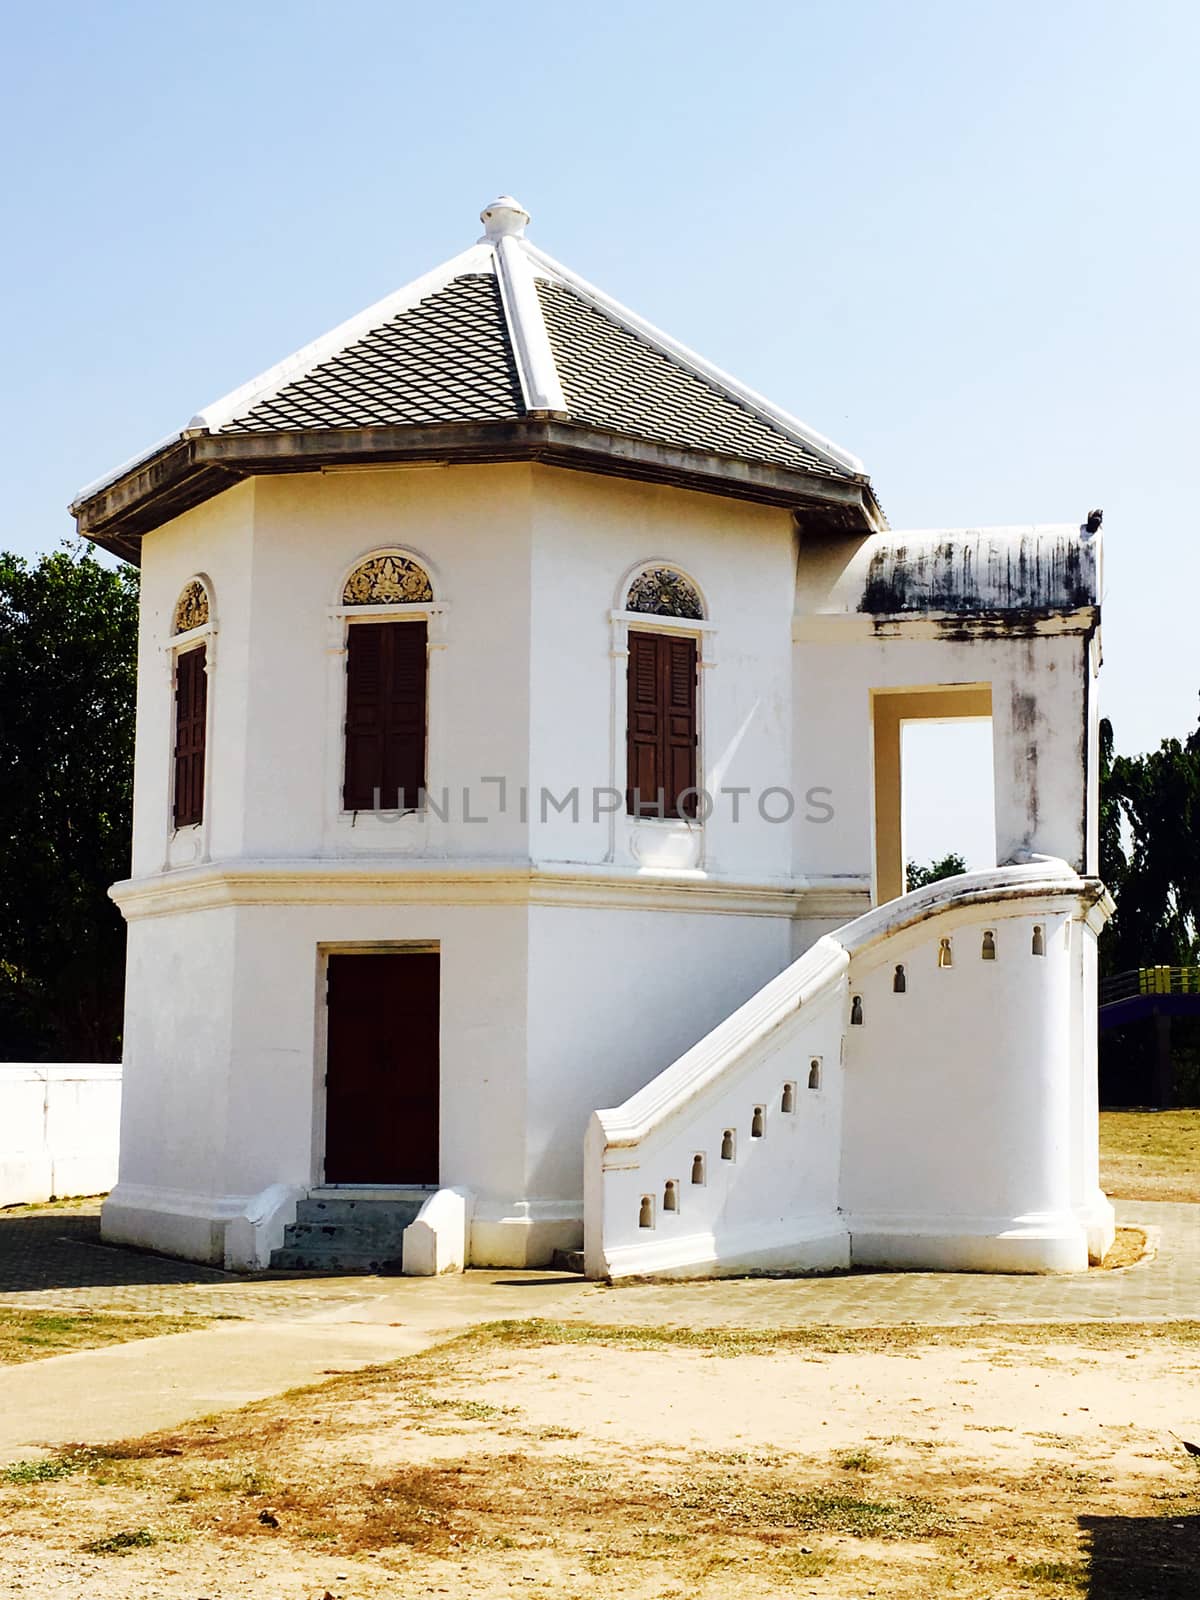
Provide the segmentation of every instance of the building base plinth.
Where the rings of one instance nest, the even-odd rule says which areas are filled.
[[[1089,1201],[1079,1208],[1079,1222],[1086,1232],[1090,1265],[1099,1265],[1112,1246],[1116,1233],[1116,1220],[1113,1205],[1098,1187]]]
[[[583,1241],[582,1205],[578,1202],[542,1201],[522,1201],[506,1205],[501,1202],[477,1201],[470,1229],[469,1266],[491,1268],[533,1268],[550,1266],[556,1251],[573,1251],[581,1248]]]
[[[807,1227],[790,1224],[785,1228],[747,1226],[719,1235],[707,1231],[682,1238],[658,1239],[615,1248],[599,1259],[593,1257],[585,1266],[589,1277],[614,1280],[636,1277],[680,1279],[763,1274],[795,1275],[844,1271],[850,1267],[850,1239],[844,1226],[823,1221]]]
[[[231,1271],[256,1271],[268,1267],[272,1251],[282,1244],[286,1224],[294,1219],[297,1200],[308,1192],[304,1186],[275,1184],[252,1196],[207,1196],[119,1183],[104,1203],[101,1216],[101,1234],[106,1243],[129,1245]]]
[[[851,1253],[853,1266],[899,1270],[1023,1274],[1071,1273],[1085,1271],[1089,1264],[1089,1234],[1072,1213],[1018,1217],[998,1222],[962,1219],[954,1223],[892,1219],[856,1219],[851,1221]]]

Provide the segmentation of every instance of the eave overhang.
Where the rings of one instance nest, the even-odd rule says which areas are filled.
[[[806,532],[870,535],[887,527],[866,475],[837,478],[764,462],[671,446],[543,415],[496,422],[236,433],[186,432],[114,479],[81,496],[71,507],[79,534],[121,558],[137,564],[143,535],[243,480],[260,475],[319,471],[329,467],[537,462],[568,469],[655,483],[792,509]]]

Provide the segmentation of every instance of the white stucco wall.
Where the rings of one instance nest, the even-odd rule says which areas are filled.
[[[0,1063],[0,1206],[43,1201],[52,1198],[107,1192],[116,1180],[121,1092],[121,1066],[108,1064],[24,1064]]]
[[[105,1215],[107,1236],[147,1244],[146,1226],[170,1232],[170,1247],[222,1260],[226,1213],[274,1183],[304,1188],[322,1182],[324,1040],[323,967],[330,949],[434,945],[441,955],[440,1182],[470,1188],[476,1196],[474,1259],[515,1265],[555,1244],[578,1244],[582,1223],[581,1138],[597,1098],[621,1098],[654,1074],[787,962],[790,930],[787,917],[694,914],[592,907],[422,903],[254,906],[133,918],[130,946],[131,1005],[126,1034],[127,1095],[121,1180]],[[173,1222],[145,1222],[147,1212],[171,1214]]]
[[[662,864],[699,865],[726,875],[784,878],[792,856],[787,825],[764,821],[755,801],[762,790],[789,784],[792,682],[790,624],[796,552],[791,517],[781,510],[672,489],[515,464],[447,469],[398,468],[272,476],[244,484],[145,537],[134,875],[203,858],[386,854],[656,865],[654,851],[669,829],[596,810],[592,791],[625,788],[625,623],[612,621],[630,572],[651,560],[676,564],[698,584],[709,612],[702,636],[700,784],[710,789],[743,786],[755,799],[721,799],[683,858],[669,851]],[[405,547],[428,566],[441,614],[430,630],[429,791],[449,790],[451,815],[388,821],[340,815],[345,621],[337,615],[341,580],[355,561],[380,547]],[[196,573],[209,579],[217,634],[209,644],[210,761],[205,823],[172,841],[170,828],[171,616],[180,589]],[[543,787],[559,799],[578,788],[581,805],[562,812],[540,799]],[[465,821],[463,789],[471,791],[470,812],[487,823]],[[507,783],[503,815],[499,803],[498,777]],[[517,797],[528,789],[524,818]]]
[[[838,1209],[842,1135],[843,1072],[841,1050],[846,984],[844,968],[803,1008],[793,1001],[761,1037],[748,1015],[765,995],[755,997],[671,1067],[660,1092],[653,1082],[618,1112],[594,1116],[586,1139],[585,1238],[588,1275],[619,1277],[660,1273],[682,1277],[722,1272],[818,1270],[849,1266],[850,1236]],[[612,1122],[637,1122],[644,1114],[652,1127],[628,1147],[613,1142]],[[717,1075],[699,1089],[689,1090],[682,1081],[710,1052]],[[678,1101],[663,1112],[671,1095],[668,1079],[678,1079]],[[676,1207],[667,1206],[667,1183],[672,1185]]]
[[[856,1262],[930,1265],[932,1251],[948,1248],[948,1237],[1013,1235],[1026,1217],[1030,1229],[1059,1227],[1072,1216],[1072,1124],[1085,1116],[1071,1094],[1081,1072],[1072,1054],[1071,1009],[1077,976],[1071,942],[1089,936],[1064,908],[1020,913],[999,906],[958,910],[896,935],[855,962],[850,985],[863,1001],[864,1024],[847,1029],[845,1121],[841,1203],[851,1222]],[[1065,1241],[1060,1266],[1087,1266],[1086,1238]],[[995,960],[981,960],[983,928],[994,931]],[[938,967],[939,942],[951,938],[953,966]],[[1034,924],[1044,927],[1045,956],[1031,954]],[[991,1265],[1005,1270],[1005,1243],[996,1239]],[[893,992],[895,965],[905,966],[905,993]]]
[[[483,1196],[518,1197],[524,1193],[524,1077],[526,1006],[526,910],[514,906],[367,905],[268,905],[135,918],[130,929],[130,995],[126,1037],[127,1090],[120,1182],[105,1213],[106,1236],[143,1244],[154,1230],[161,1246],[222,1260],[226,1212],[275,1183],[307,1188],[323,1179],[324,959],[331,949],[434,944],[441,953],[441,1182],[468,1183]],[[193,975],[180,987],[181,969]]]
[[[237,486],[145,537],[133,881],[118,892],[131,923],[121,1181],[104,1215],[107,1235],[210,1260],[253,1258],[230,1238],[255,1229],[267,1189],[286,1197],[322,1181],[324,1060],[323,963],[329,949],[433,944],[442,952],[441,1183],[473,1191],[472,1259],[500,1265],[546,1260],[553,1245],[578,1243],[582,1205],[580,1139],[591,1110],[626,1098],[702,1038],[819,936],[863,908],[873,863],[871,690],[987,681],[995,705],[998,860],[1034,849],[1082,864],[1083,731],[1089,724],[1082,633],[963,638],[946,629],[880,628],[834,604],[822,556],[800,546],[788,511],[662,487],[526,464],[358,469],[263,477]],[[347,571],[375,549],[406,549],[430,572],[428,813],[396,819],[341,812],[347,614],[339,599]],[[700,782],[717,805],[705,824],[639,823],[593,807],[593,791],[624,791],[628,576],[654,561],[679,567],[705,598],[700,651]],[[204,823],[171,833],[172,611],[181,588],[199,574],[210,589],[208,769]],[[794,820],[768,821],[759,799],[793,790]],[[1076,1188],[1088,1191],[1089,1133],[1075,1133]],[[806,791],[827,788],[831,819],[816,822]],[[804,1183],[825,1169],[806,1145],[798,1164]],[[541,804],[541,792],[580,797],[565,813]],[[1069,1026],[1086,1049],[1082,1011]]]
[[[525,1180],[528,1192],[576,1202],[582,1195],[582,1138],[596,1105],[620,1103],[672,1062],[788,963],[790,930],[787,917],[692,915],[680,912],[542,906],[531,909],[529,955],[528,1134]]]
[[[211,856],[234,857],[244,848],[242,804],[248,743],[248,694],[252,535],[257,483],[247,481],[146,535],[142,552],[134,790],[132,875],[136,877]],[[174,662],[171,641],[176,603],[185,584],[196,575],[208,579],[213,630],[207,640],[209,675],[209,749],[204,822],[173,837],[171,822],[174,727]]]
[[[247,853],[266,855],[432,854],[521,858],[527,854],[527,830],[515,806],[484,824],[470,822],[495,792],[479,780],[506,774],[515,788],[528,772],[530,501],[530,467],[516,466],[336,473],[268,479],[260,485],[255,524],[254,595],[250,718],[262,732],[247,770]],[[432,797],[449,791],[449,817],[410,817],[383,824],[362,815],[353,823],[341,814],[345,623],[331,619],[347,569],[375,549],[399,544],[425,563],[444,616],[430,625],[428,789]],[[464,788],[475,803],[464,811]]]
[[[1057,856],[1086,871],[1084,731],[1087,725],[1090,678],[1088,642],[1077,635],[1061,634],[1023,638],[942,639],[866,638],[856,630],[841,640],[835,630],[798,640],[795,649],[795,784],[801,796],[812,783],[832,792],[821,797],[834,813],[827,820],[808,821],[803,807],[798,807],[795,830],[795,871],[816,879],[846,877],[870,880],[875,859],[871,691],[982,683],[991,686],[997,863],[1011,862],[1032,853]]]
[[[732,1273],[766,1269],[805,1270],[837,1263],[929,1269],[1044,1272],[1082,1270],[1112,1242],[1113,1219],[1095,1172],[1095,1032],[1079,1022],[1094,1005],[1094,940],[1105,913],[1100,889],[1058,861],[956,877],[887,904],[824,939],[629,1100],[592,1117],[585,1156],[586,1252],[589,1275]],[[706,1185],[691,1186],[688,1169],[694,1152],[705,1152]],[[780,1089],[795,1083],[796,1116],[781,1113]],[[805,1073],[819,1059],[821,1092],[809,1098]],[[677,1213],[662,1205],[667,1180],[680,1184]],[[734,1134],[733,1161],[715,1156],[726,1128]],[[762,1106],[761,1138],[752,1137],[755,1105]],[[985,931],[995,958],[982,957]],[[938,964],[947,940],[951,965]]]
[[[833,792],[820,796],[834,813],[828,818],[822,806],[797,811],[795,871],[813,878],[869,878],[874,866],[871,692],[985,684],[992,690],[996,859],[1001,865],[1039,854],[1058,856],[1082,871],[1098,870],[1096,743],[1100,542],[1068,526],[902,531],[804,544],[798,561],[795,603],[794,780],[800,795],[813,783]]]
[[[528,682],[529,467],[516,466],[295,475],[252,480],[147,535],[144,543],[133,876],[201,859],[378,854],[525,856],[527,831],[513,811],[484,827],[463,822],[462,790],[492,772],[527,778]],[[426,563],[445,616],[431,629],[429,790],[451,795],[450,820],[408,817],[386,822],[341,814],[345,622],[336,615],[346,571],[375,548],[403,545]],[[208,578],[218,634],[210,644],[208,779],[204,823],[172,840],[170,806],[172,726],[171,619],[180,589],[196,573]]]
[[[540,861],[695,866],[734,877],[783,878],[789,869],[788,827],[763,821],[755,802],[761,791],[789,782],[792,689],[790,629],[795,553],[793,521],[786,511],[668,488],[540,468],[534,476],[530,725],[532,775],[560,798],[573,787],[625,790],[627,631],[638,623],[612,619],[624,606],[626,582],[639,565],[654,562],[675,566],[693,579],[706,606],[705,626],[696,629],[700,655],[698,784],[714,797],[709,821],[683,828],[625,818],[623,800],[611,817],[584,807],[579,823],[548,806],[531,821],[531,852]],[[742,820],[734,825],[734,801],[718,791],[740,785],[756,798],[739,801]],[[692,835],[691,851],[673,855],[668,834]],[[640,625],[653,630],[657,619],[645,616]]]

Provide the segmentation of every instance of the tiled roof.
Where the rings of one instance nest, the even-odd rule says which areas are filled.
[[[458,277],[270,395],[258,401],[219,430],[224,433],[330,428],[435,424],[450,421],[510,420],[522,414],[521,389],[496,278],[491,274],[476,273]]]
[[[810,525],[873,529],[881,519],[864,467],[857,458],[638,317],[530,243],[524,234],[530,215],[510,196],[501,196],[480,214],[486,233],[465,251],[366,309],[193,415],[182,428],[81,491],[72,508],[92,537],[100,527],[117,542],[117,528],[139,532],[229,485],[231,475],[297,468],[305,462],[420,459],[545,459],[803,508]]]
[[[556,365],[572,418],[603,429],[680,446],[780,464],[826,475],[837,471],[797,441],[655,347],[562,284],[540,279],[537,286]]]

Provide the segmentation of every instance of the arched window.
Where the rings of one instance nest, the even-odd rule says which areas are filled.
[[[664,566],[653,566],[645,569],[635,577],[630,585],[626,599],[626,609],[632,612],[691,620],[704,620],[704,611],[700,596],[692,582],[680,572]]]
[[[646,631],[630,622],[627,705],[627,813],[638,818],[695,817],[697,813],[698,751],[698,640],[684,631]],[[698,622],[704,619],[704,608],[697,587],[683,574],[665,565],[651,565],[634,575],[626,595],[625,610],[639,615]]]
[[[434,601],[430,574],[416,559],[400,551],[374,553],[358,564],[343,585],[342,602],[345,607],[395,608],[396,618],[376,616],[350,621],[347,637],[347,685],[343,803],[345,810],[415,810],[421,805],[426,783],[428,648],[428,615],[403,613],[410,606],[417,612]]]
[[[188,641],[175,651],[173,680],[175,710],[174,727],[172,823],[176,829],[195,826],[203,822],[206,768],[208,658],[207,641]],[[173,613],[173,638],[208,627],[211,614],[209,591],[201,579],[193,578],[182,589]]]

